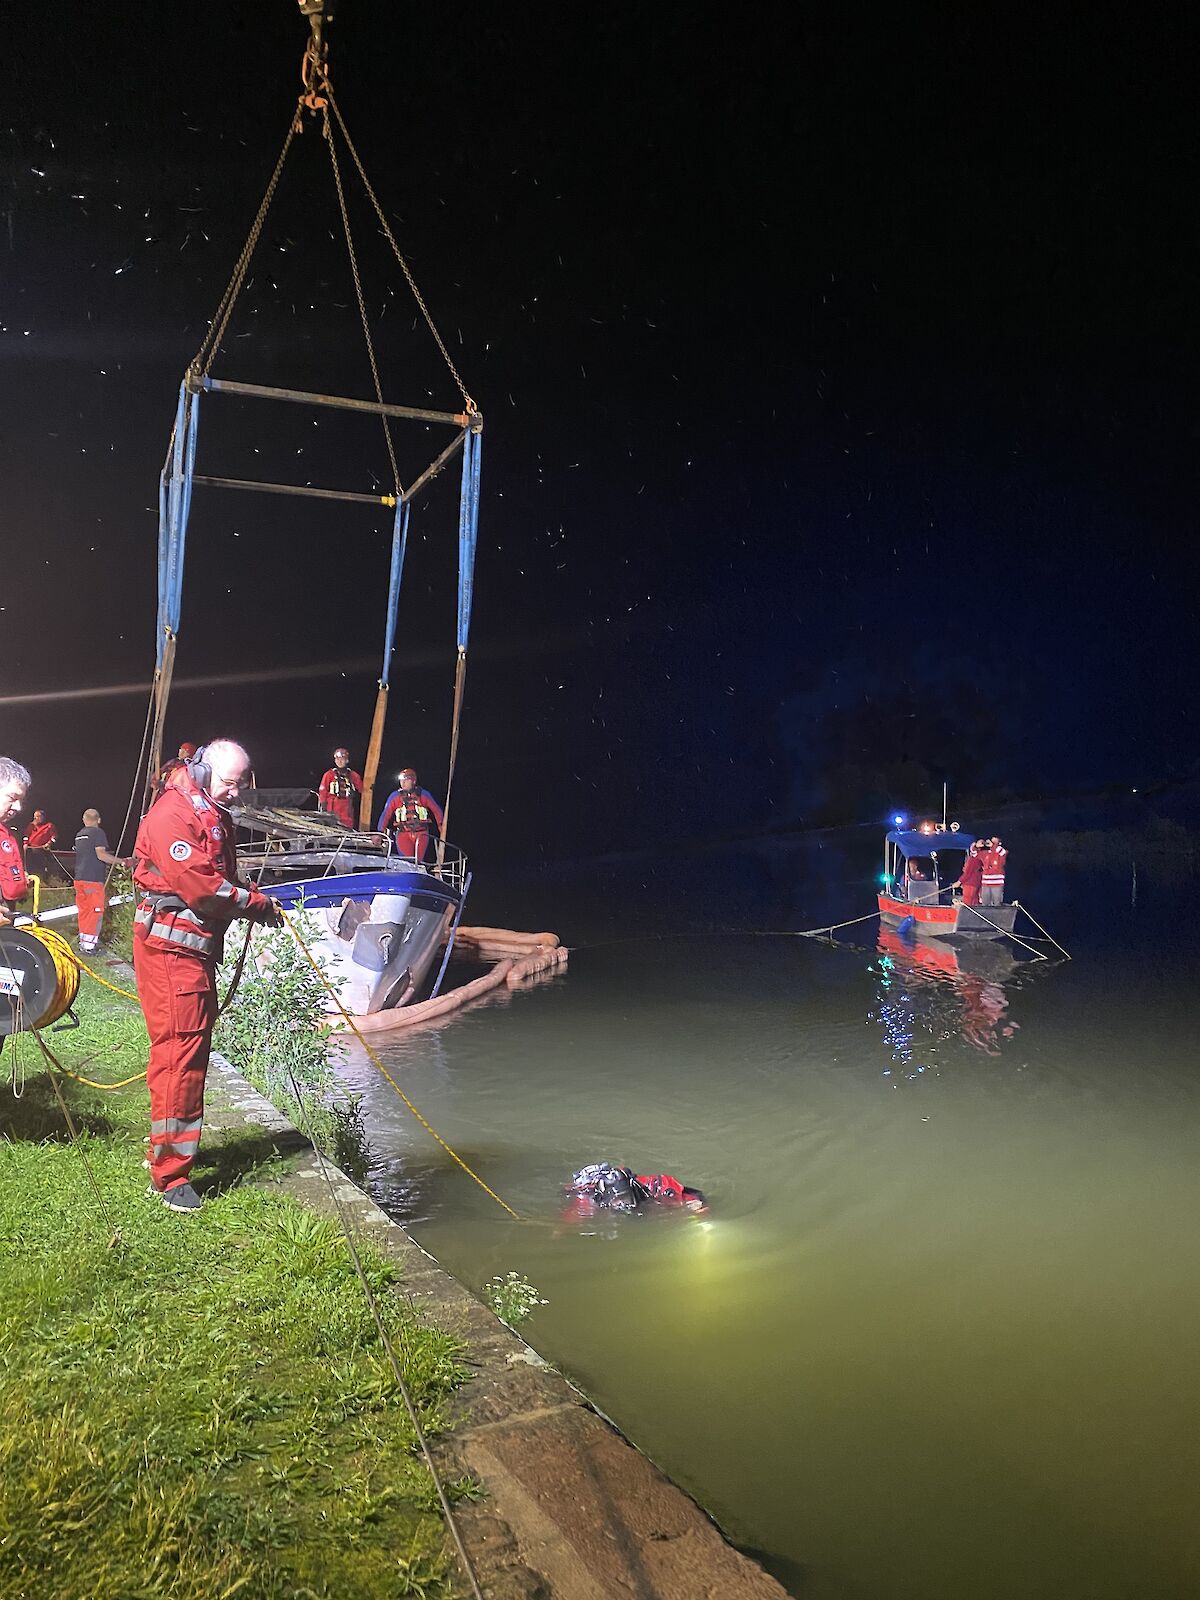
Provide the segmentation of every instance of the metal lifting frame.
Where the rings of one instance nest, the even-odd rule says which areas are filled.
[[[394,510],[385,635],[378,694],[364,779],[362,826],[368,826],[382,738],[411,505],[461,448],[464,457],[459,510],[459,590],[455,711],[461,713],[462,684],[469,633],[479,503],[482,414],[442,412],[350,398],[214,379],[197,373],[193,367],[181,384],[173,434],[160,481],[158,616],[156,646],[156,735],[150,754],[150,773],[161,767],[161,740],[181,618],[184,559],[193,490],[196,485],[387,506]],[[195,472],[201,395],[206,392],[261,398],[455,426],[456,436],[398,496],[209,476]]]
[[[440,473],[460,447],[464,453],[459,518],[459,593],[456,673],[444,817],[448,815],[462,709],[478,518],[482,416],[470,396],[415,281],[352,140],[330,83],[324,25],[332,19],[334,0],[299,0],[300,11],[311,27],[302,67],[303,92],[248,236],[201,346],[181,383],[174,430],[161,477],[156,665],[149,730],[146,799],[161,766],[162,738],[180,623],[185,545],[194,485],[384,506],[394,510],[384,651],[370,741],[364,766],[360,823],[368,829],[382,740],[399,595],[412,501]],[[242,289],[290,149],[308,116],[319,117],[328,153],[375,393],[374,401],[215,379],[210,374]],[[384,434],[395,492],[379,494],[195,474],[200,401],[204,393],[260,398],[378,415]],[[344,144],[380,226],[464,403],[461,413],[399,406],[384,401],[341,172],[335,128]],[[456,436],[407,488],[402,487],[389,421],[411,420],[454,427]]]

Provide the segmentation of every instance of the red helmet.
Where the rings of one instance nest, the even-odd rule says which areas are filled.
[[[407,767],[398,773],[398,778],[401,782],[406,778],[410,778],[415,782],[418,776],[416,770],[410,767]]]
[[[339,757],[345,757],[348,761],[350,757],[349,751],[344,747],[338,747],[333,753],[335,761]]]
[[[180,744],[178,751],[178,759],[188,761],[193,760],[197,754],[198,748],[196,744],[186,741]]]

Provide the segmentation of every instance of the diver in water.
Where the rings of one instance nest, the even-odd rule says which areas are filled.
[[[653,1205],[699,1213],[707,1211],[707,1201],[702,1191],[685,1185],[669,1174],[635,1175],[630,1168],[602,1162],[585,1166],[573,1174],[570,1183],[563,1187],[570,1201],[567,1214],[582,1217],[594,1215],[598,1211],[612,1211],[638,1214]]]

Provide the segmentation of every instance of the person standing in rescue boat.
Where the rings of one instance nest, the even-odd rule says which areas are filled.
[[[348,829],[356,829],[356,797],[361,795],[363,787],[362,776],[351,768],[349,750],[340,746],[334,753],[334,766],[325,772],[321,780],[318,794],[320,809],[336,818]]]
[[[238,881],[233,822],[226,807],[236,799],[250,772],[250,758],[240,744],[221,738],[197,753],[197,759],[170,772],[138,829],[133,877],[141,896],[135,914],[133,950],[137,988],[149,1034],[150,1148],[151,1191],[171,1210],[184,1215],[198,1212],[202,1202],[189,1181],[203,1126],[205,1080],[217,1010],[216,973],[227,929],[237,917],[275,927],[281,920],[279,909],[267,896]]]
[[[983,853],[986,847],[983,840],[975,840],[969,848],[960,878],[952,887],[961,887],[963,903],[969,906],[979,905],[983,870]]]
[[[396,853],[416,862],[423,861],[428,850],[431,820],[440,831],[443,821],[443,809],[427,790],[419,787],[417,773],[413,768],[405,768],[398,775],[399,787],[388,797],[380,816],[377,831],[383,832],[394,829]]]
[[[1007,851],[998,837],[992,837],[987,843],[982,862],[982,891],[981,904],[986,907],[998,907],[1004,903],[1004,887]]]

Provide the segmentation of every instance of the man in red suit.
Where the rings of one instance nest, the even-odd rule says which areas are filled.
[[[967,854],[959,882],[962,889],[963,904],[976,907],[980,902],[980,897],[983,869],[983,853],[986,847],[984,841],[978,840],[973,842]]]
[[[56,842],[56,828],[41,809],[35,809],[29,826],[24,835],[24,858],[27,872],[36,874],[45,879],[53,864],[48,854]]]
[[[992,837],[987,843],[982,860],[982,885],[981,904],[985,907],[996,907],[1004,904],[1004,887],[1007,852],[998,837]]]
[[[361,775],[350,768],[350,757],[347,749],[340,747],[334,752],[334,766],[323,774],[318,793],[321,810],[335,817],[348,829],[357,828],[356,809],[356,798],[362,794],[363,783]]]
[[[134,880],[141,894],[135,914],[133,950],[137,987],[150,1040],[148,1079],[151,1105],[150,1156],[152,1187],[169,1210],[186,1215],[199,1211],[202,1201],[189,1182],[203,1125],[205,1079],[217,1011],[216,974],[226,930],[237,917],[277,926],[280,914],[274,902],[238,880],[233,825],[227,806],[236,799],[250,771],[250,759],[240,744],[222,738],[197,753],[197,759],[172,771],[142,822],[136,838]]]
[[[416,862],[424,860],[429,844],[431,822],[440,830],[443,822],[443,808],[429,792],[419,786],[417,772],[408,767],[398,774],[399,787],[388,797],[380,816],[377,831],[383,832],[394,829],[396,853]]]
[[[19,843],[11,824],[15,821],[31,782],[30,774],[24,767],[10,758],[0,756],[0,925],[6,925],[13,920],[16,904],[27,896],[28,886]]]

